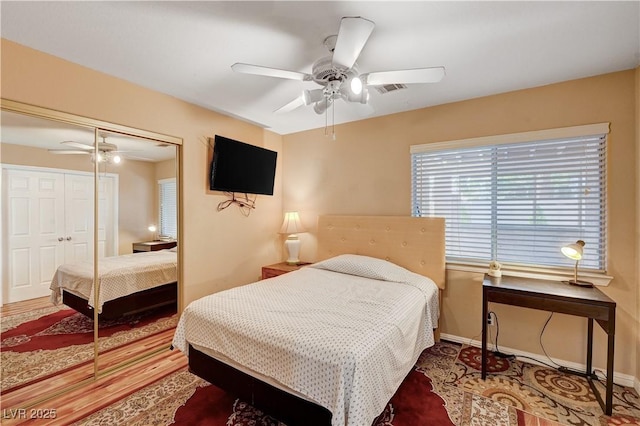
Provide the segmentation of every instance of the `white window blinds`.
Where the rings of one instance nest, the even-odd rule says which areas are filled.
[[[566,267],[574,264],[559,251],[562,246],[580,239],[586,242],[581,268],[604,272],[606,261],[606,133],[597,135],[513,143],[500,142],[492,145],[453,147],[449,143],[446,149],[412,149],[412,210],[414,216],[441,216],[446,218],[446,255],[448,261],[491,261],[525,265]]]
[[[160,237],[177,238],[177,201],[176,180],[172,178],[173,179],[163,179],[158,181],[159,187],[159,210],[160,224],[159,233]]]

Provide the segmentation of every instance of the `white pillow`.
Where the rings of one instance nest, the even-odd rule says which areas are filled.
[[[373,279],[396,282],[410,282],[415,279],[415,274],[391,262],[384,260],[367,256],[351,254],[343,254],[314,264],[309,266],[310,267],[321,269]]]

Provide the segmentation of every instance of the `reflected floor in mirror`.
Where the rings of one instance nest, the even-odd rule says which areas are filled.
[[[55,306],[46,297],[26,302],[20,302],[8,305],[3,310],[1,325],[1,390],[4,396],[9,392],[25,386],[36,380],[41,380],[86,364],[93,364],[94,355],[93,334],[93,320],[63,305]],[[121,349],[132,342],[147,338],[175,327],[177,320],[175,307],[164,307],[144,313],[107,321],[101,320],[99,324],[99,349],[101,357],[117,349]]]

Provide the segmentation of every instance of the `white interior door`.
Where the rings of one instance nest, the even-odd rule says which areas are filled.
[[[65,226],[66,232],[64,237],[65,241],[65,255],[64,262],[68,263],[82,261],[93,261],[93,223],[94,219],[93,204],[93,196],[94,184],[93,176],[76,174],[65,174]]]
[[[6,247],[2,247],[6,255],[3,282],[7,283],[7,302],[14,302],[48,295],[51,279],[57,267],[64,261],[65,255],[65,195],[65,181],[64,174],[5,169],[3,173],[4,198],[3,203],[6,207],[5,224]]]
[[[63,170],[12,167],[2,169],[2,205],[6,206],[2,224],[4,237],[2,242],[3,264],[2,272],[3,292],[3,303],[10,303],[50,295],[50,281],[60,264],[82,261],[93,261],[94,185],[93,175],[74,172],[67,173]],[[99,256],[116,256],[117,238],[117,201],[117,176],[106,175],[101,177],[99,184],[99,238],[98,249]]]
[[[117,255],[117,234],[118,230],[117,221],[117,203],[114,201],[117,200],[117,185],[115,182],[116,178],[112,176],[100,174],[98,178],[98,253],[99,257],[107,257]]]

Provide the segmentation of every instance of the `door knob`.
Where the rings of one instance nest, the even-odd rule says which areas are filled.
[[[67,239],[65,240],[69,241],[73,238],[69,236],[65,238]]]
[[[58,241],[61,242],[65,239],[62,237],[58,237]]]

